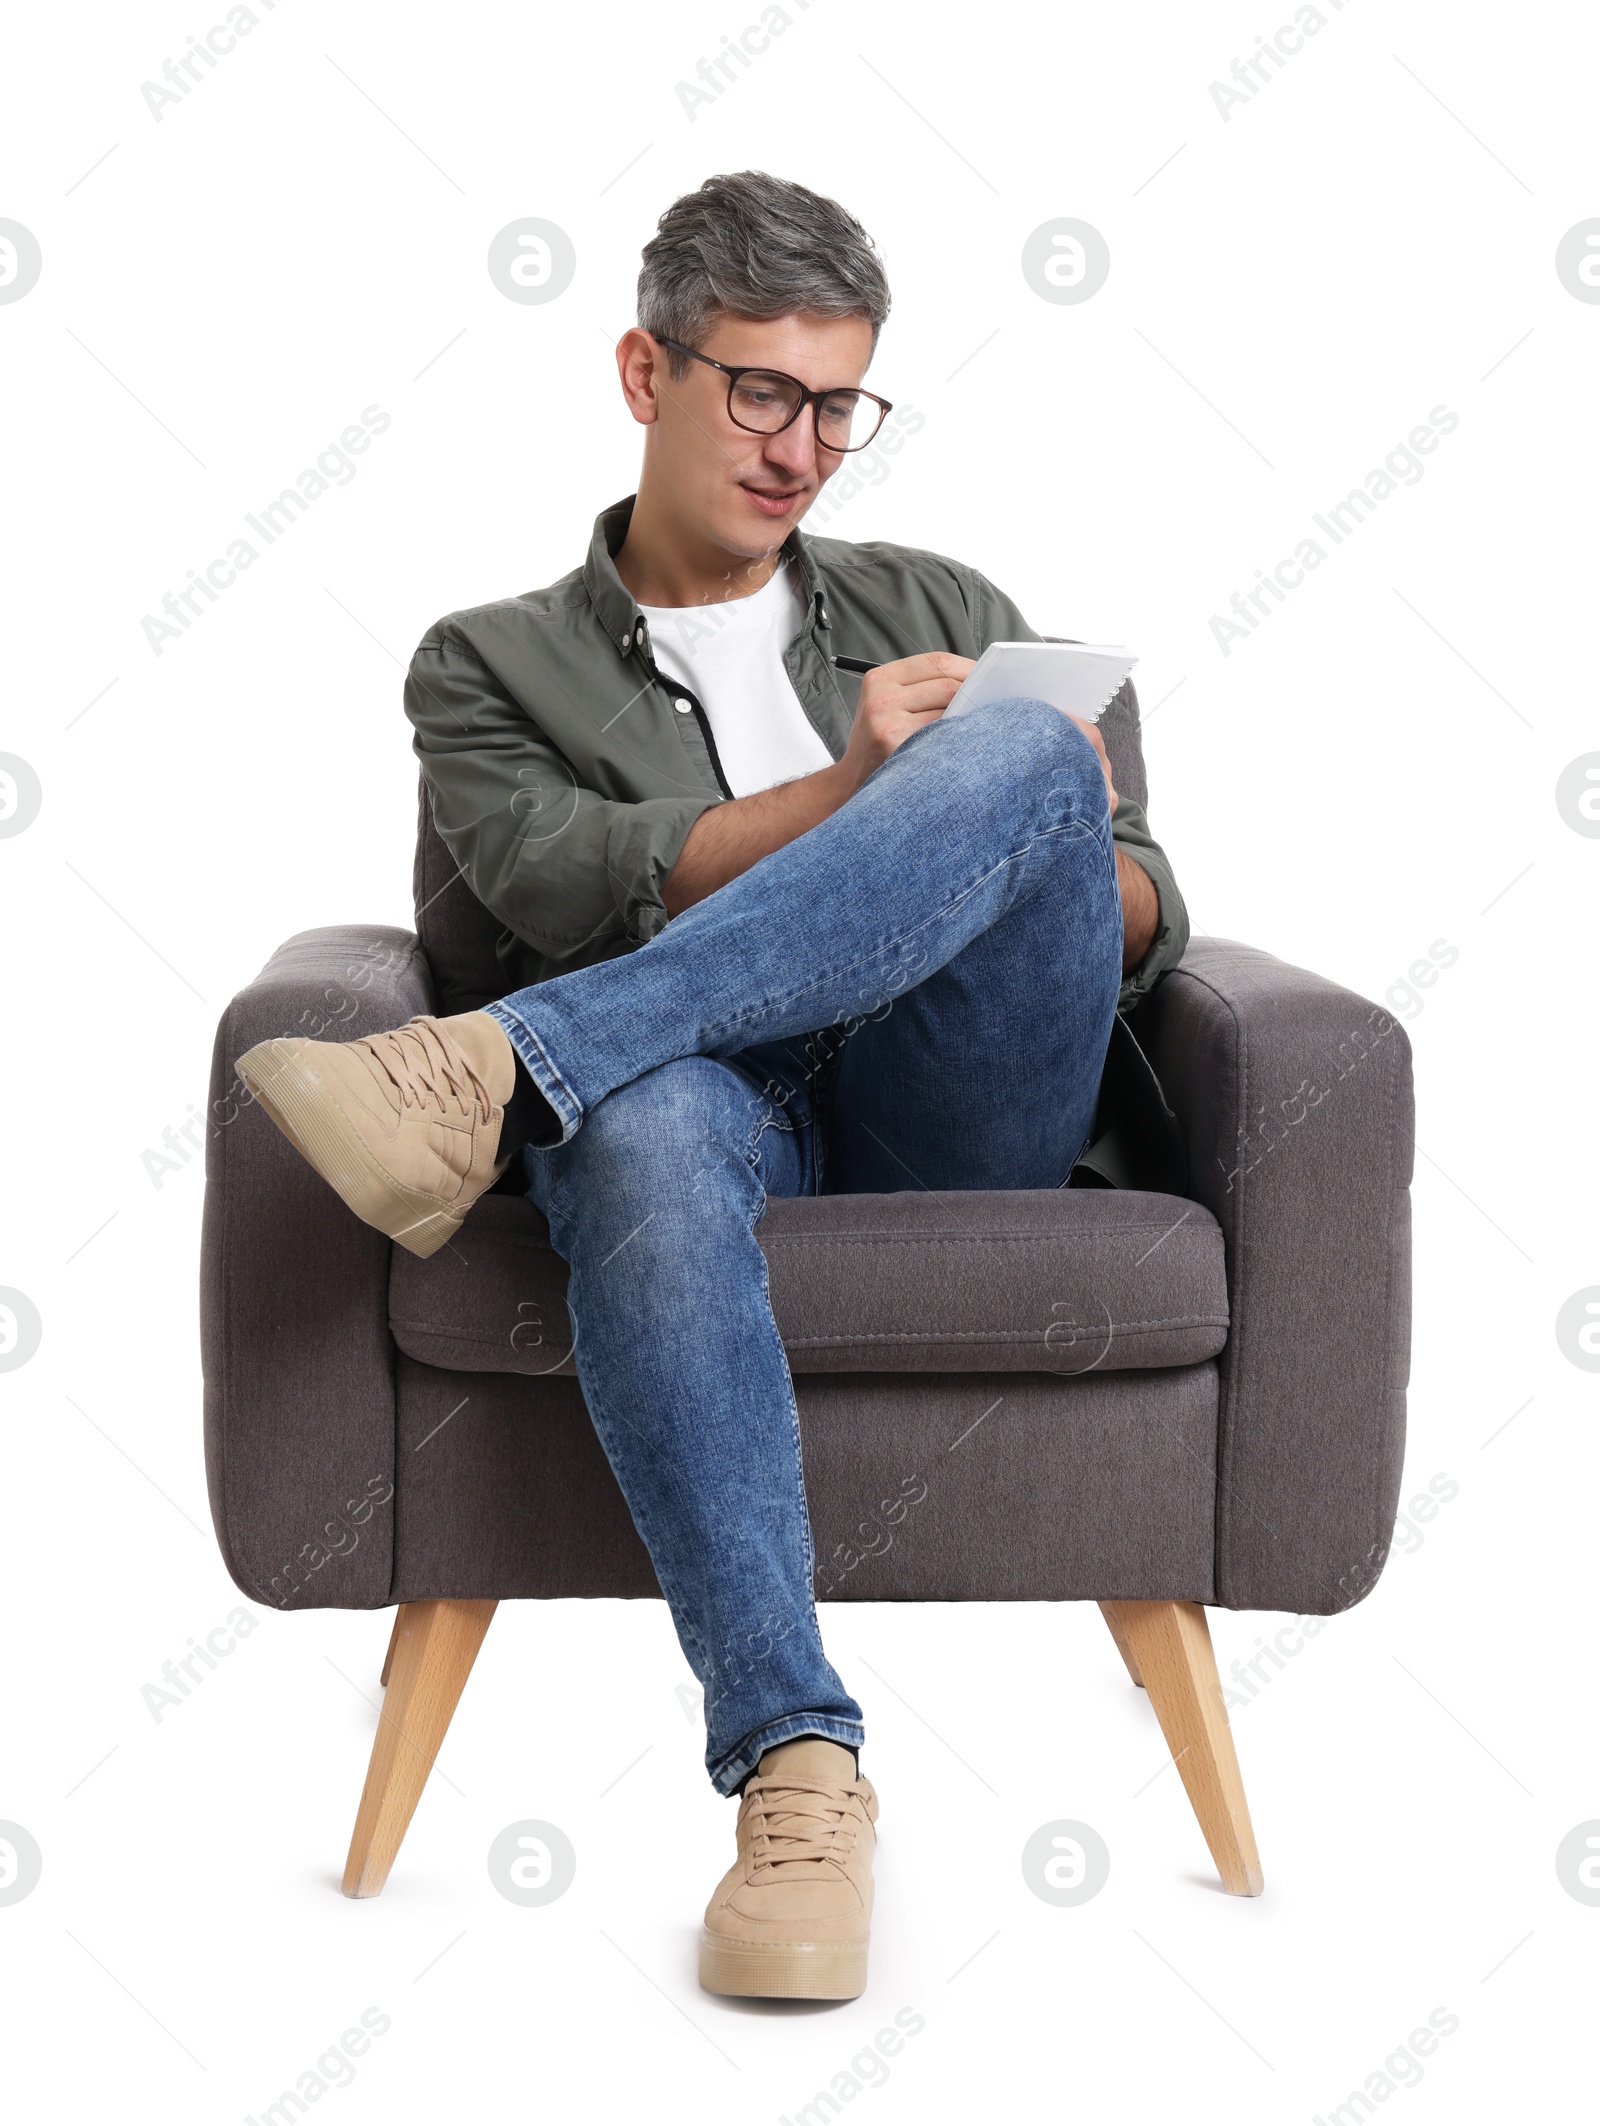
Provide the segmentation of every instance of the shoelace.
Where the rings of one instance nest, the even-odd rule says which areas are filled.
[[[777,1774],[750,1779],[745,1789],[746,1802],[753,1801],[750,1827],[754,1864],[778,1866],[790,1862],[828,1862],[843,1868],[859,1832],[859,1819],[849,1805],[862,1791],[857,1783],[838,1786]]]
[[[400,1106],[436,1103],[442,1114],[448,1109],[442,1086],[453,1098],[464,1116],[475,1099],[482,1121],[488,1122],[493,1104],[487,1088],[460,1050],[453,1055],[434,1027],[425,1021],[413,1021],[399,1028],[364,1039],[364,1045],[399,1094]]]

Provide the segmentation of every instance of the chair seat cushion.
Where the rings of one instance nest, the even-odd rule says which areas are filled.
[[[1206,1208],[1177,1197],[1147,1192],[1083,1188],[770,1198],[756,1234],[767,1261],[773,1310],[793,1373],[1021,1371],[1054,1374],[1190,1366],[1220,1352],[1229,1330],[1222,1232]],[[439,1368],[538,1375],[573,1372],[566,1262],[551,1248],[545,1218],[527,1198],[492,1192],[479,1199],[455,1240],[424,1261],[398,1246],[392,1250],[389,1306],[393,1337],[404,1354]]]

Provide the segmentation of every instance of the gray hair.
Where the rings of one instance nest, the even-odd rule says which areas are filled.
[[[764,320],[805,312],[830,317],[863,316],[872,324],[872,352],[890,308],[889,284],[879,255],[864,227],[839,204],[800,185],[756,170],[709,177],[696,192],[681,196],[660,216],[657,233],[644,247],[637,291],[639,325],[652,334],[697,347],[721,313]],[[669,350],[669,372],[676,381],[687,371],[689,358]]]

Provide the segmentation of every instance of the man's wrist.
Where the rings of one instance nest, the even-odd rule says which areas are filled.
[[[859,782],[842,757],[826,768],[815,771],[813,778],[815,785],[826,795],[830,811],[841,807],[859,789]]]
[[[1140,964],[1152,945],[1160,922],[1159,894],[1148,872],[1120,846],[1114,849],[1118,884],[1124,912],[1124,941],[1123,974],[1127,974]]]

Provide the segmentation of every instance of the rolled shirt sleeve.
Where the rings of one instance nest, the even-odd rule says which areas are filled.
[[[580,785],[569,763],[470,649],[447,633],[425,639],[409,667],[403,699],[438,833],[476,898],[556,973],[645,943],[669,921],[661,890],[697,817],[720,799],[712,792],[616,801]]]

